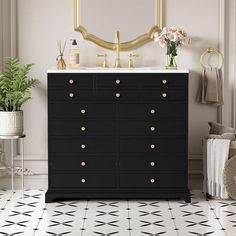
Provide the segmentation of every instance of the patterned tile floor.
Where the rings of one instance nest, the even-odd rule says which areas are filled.
[[[104,200],[98,201],[69,201],[45,204],[44,199],[45,190],[26,190],[23,200],[20,190],[15,192],[0,190],[0,235],[9,236],[17,235],[22,236],[61,236],[65,235],[76,236],[156,236],[161,235],[174,236],[197,235],[236,236],[236,201],[226,201],[206,200],[203,194],[198,191],[192,191],[192,203],[188,204],[182,201],[174,200],[164,201],[159,200],[153,201],[139,200],[135,201],[131,200],[127,201],[108,201]]]

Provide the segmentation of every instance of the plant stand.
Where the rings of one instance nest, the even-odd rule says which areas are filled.
[[[13,152],[14,144],[14,140],[19,140],[21,141],[21,145],[22,149],[21,158],[22,172],[21,176],[22,194],[22,199],[24,196],[24,162],[24,138],[27,136],[25,135],[16,136],[12,135],[0,135],[0,139],[5,140],[10,140],[11,152],[11,165],[8,167],[3,167],[6,169],[11,169],[11,181],[12,193],[14,193],[14,157]]]

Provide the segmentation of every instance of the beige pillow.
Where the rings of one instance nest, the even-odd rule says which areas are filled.
[[[236,130],[234,128],[225,126],[219,123],[214,122],[210,121],[212,122],[208,122],[208,123],[210,127],[209,134],[213,134],[220,135],[227,133],[235,134],[236,132]]]

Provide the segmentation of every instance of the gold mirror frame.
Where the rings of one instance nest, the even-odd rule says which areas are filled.
[[[154,33],[159,32],[161,31],[162,27],[162,0],[155,0],[155,6],[156,4],[155,11],[155,25],[145,34],[141,35],[133,40],[126,42],[121,43],[120,46],[120,50],[123,51],[130,50],[139,47],[144,44],[150,41],[153,37]],[[91,34],[81,25],[80,24],[78,15],[79,1],[81,0],[74,0],[74,30],[80,32],[85,40],[88,40],[104,48],[111,50],[116,50],[116,44],[114,43],[105,41],[100,38],[95,36],[96,35]]]

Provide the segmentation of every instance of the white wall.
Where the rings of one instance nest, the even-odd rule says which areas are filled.
[[[29,158],[34,159],[47,159],[47,77],[46,70],[55,66],[58,53],[56,42],[57,38],[62,40],[74,38],[79,39],[79,45],[81,53],[81,64],[85,66],[97,66],[100,60],[96,58],[96,54],[105,52],[105,50],[87,41],[84,41],[79,33],[73,31],[73,0],[20,0],[17,7],[18,45],[18,56],[23,63],[30,63],[32,62],[36,64],[31,73],[32,76],[41,80],[41,86],[33,90],[33,99],[25,105],[24,110],[25,119],[26,147],[25,151]],[[190,69],[189,102],[189,152],[190,156],[198,156],[202,154],[201,145],[201,141],[203,137],[207,135],[208,130],[207,121],[212,120],[216,120],[217,115],[216,108],[198,104],[195,100],[200,78],[200,71],[199,60],[200,56],[208,46],[217,47],[222,44],[221,40],[220,3],[224,0],[164,0],[164,25],[171,26],[183,26],[192,39],[192,43],[188,48],[179,49],[178,66]],[[136,60],[136,66],[163,66],[165,61],[165,50],[161,48],[156,44],[152,42],[134,51],[141,56]],[[128,52],[123,52],[121,56],[124,65],[127,65],[128,58],[127,56]],[[114,52],[106,51],[110,55],[109,60],[112,65],[114,62]],[[38,162],[35,162],[33,169],[37,169]],[[46,163],[39,168],[46,169]]]

